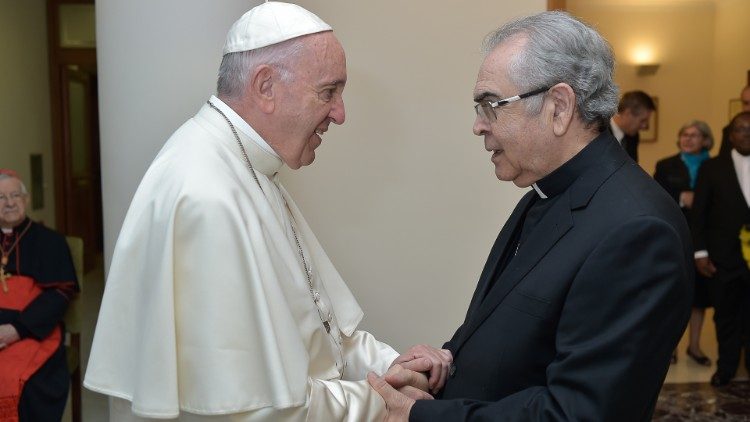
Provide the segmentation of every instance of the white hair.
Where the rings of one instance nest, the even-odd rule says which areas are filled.
[[[236,100],[241,98],[249,78],[259,65],[269,65],[278,71],[281,79],[285,81],[293,80],[294,74],[291,70],[305,45],[304,37],[298,37],[280,43],[248,51],[229,53],[224,55],[219,69],[217,83],[217,94],[222,97]]]
[[[8,174],[0,173],[0,181],[2,180],[11,179],[15,179],[19,181],[21,188],[21,192],[24,196],[28,194],[28,192],[25,185],[21,179],[20,178],[9,175]]]
[[[564,12],[553,11],[520,18],[507,23],[491,33],[485,39],[483,45],[483,53],[488,54],[505,41],[518,36],[526,38],[527,42],[522,51],[509,62],[509,78],[524,92],[546,87],[551,87],[558,83],[567,83],[573,90],[576,97],[576,104],[582,121],[588,126],[597,127],[599,131],[605,130],[617,108],[618,100],[618,88],[613,79],[614,67],[614,55],[608,42],[593,28]],[[526,104],[529,113],[540,113],[543,96],[528,97]]]

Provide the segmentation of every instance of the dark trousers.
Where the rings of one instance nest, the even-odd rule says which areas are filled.
[[[726,271],[719,269],[717,273],[709,282],[709,288],[715,311],[714,316],[718,346],[719,357],[717,363],[717,371],[722,377],[731,379],[735,374],[738,367],[742,351],[744,347],[746,367],[750,365],[750,316],[750,272],[746,269],[731,271]]]

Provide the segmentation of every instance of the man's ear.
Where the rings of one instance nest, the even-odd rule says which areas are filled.
[[[551,120],[553,132],[556,136],[561,136],[565,134],[573,121],[576,110],[576,97],[574,91],[568,84],[563,83],[559,83],[550,88],[547,98],[551,100]]]
[[[259,65],[250,76],[250,79],[246,85],[245,92],[246,98],[251,98],[255,102],[259,109],[265,113],[269,114],[274,111],[276,98],[275,99],[276,89],[274,77],[274,69],[268,65]]]

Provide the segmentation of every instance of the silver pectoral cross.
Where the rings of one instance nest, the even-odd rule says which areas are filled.
[[[331,333],[331,329],[332,313],[328,309],[326,305],[322,302],[320,294],[317,290],[313,290],[313,298],[316,306],[318,310],[319,316],[324,327],[327,333]]]

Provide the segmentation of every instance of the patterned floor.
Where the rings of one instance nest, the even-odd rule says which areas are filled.
[[[667,422],[690,421],[700,422],[709,421],[750,421],[750,382],[735,382],[721,388],[715,388],[706,383],[665,384],[659,397],[653,421],[658,422]]]

